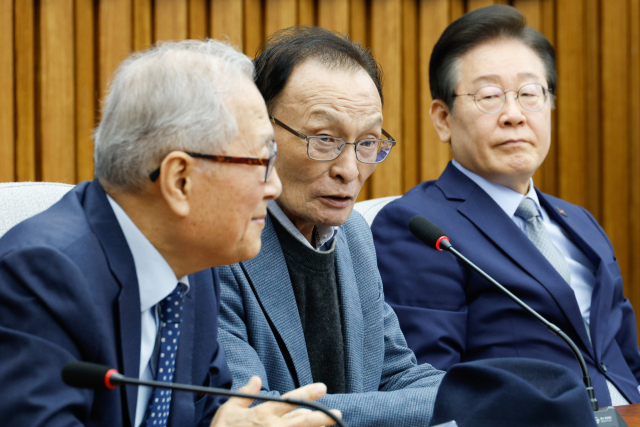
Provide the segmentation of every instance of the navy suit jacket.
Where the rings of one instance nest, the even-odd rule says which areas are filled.
[[[421,183],[399,199],[390,203],[377,215],[372,226],[378,262],[387,301],[395,310],[408,343],[421,363],[427,362],[444,371],[459,362],[502,357],[526,357],[546,360],[564,365],[581,376],[578,363],[565,343],[496,288],[460,262],[451,254],[431,249],[412,235],[407,224],[414,215],[425,216],[444,229],[454,247],[530,306],[564,331],[579,347],[587,363],[600,406],[611,404],[605,378],[609,379],[631,403],[639,403],[640,355],[637,342],[635,316],[629,301],[624,298],[620,270],[611,244],[604,231],[586,209],[537,191],[539,201],[549,214],[588,257],[595,268],[596,283],[592,295],[590,324],[591,344],[573,291],[515,223],[480,187],[449,163],[439,180]]]
[[[138,285],[132,255],[100,183],[94,181],[81,183],[48,210],[17,225],[0,239],[0,417],[2,425],[29,426],[53,425],[130,426],[134,423],[138,387],[129,386],[110,391],[94,391],[70,388],[61,381],[61,369],[68,361],[81,360],[108,365],[131,377],[138,377],[141,341],[141,315]],[[230,387],[230,375],[223,352],[217,342],[217,314],[219,287],[216,269],[189,275],[190,290],[186,296],[174,381],[198,385]],[[218,399],[177,392],[172,397],[169,425],[208,425],[220,403]]]

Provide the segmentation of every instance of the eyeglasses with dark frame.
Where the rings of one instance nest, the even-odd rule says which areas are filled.
[[[517,90],[509,90],[505,91],[498,86],[492,85],[487,85],[480,88],[473,94],[454,94],[454,97],[465,96],[472,96],[477,107],[480,111],[486,114],[493,114],[501,111],[506,102],[506,93],[511,92],[516,92],[516,99],[521,107],[526,110],[532,112],[538,111],[543,108],[551,91],[540,84],[536,83],[529,83],[522,86]]]
[[[299,138],[307,141],[307,154],[312,160],[321,161],[330,161],[339,157],[347,145],[354,145],[357,160],[362,163],[369,164],[376,164],[385,160],[391,150],[397,143],[395,139],[382,128],[382,134],[389,139],[368,139],[355,142],[348,142],[341,138],[328,136],[308,136],[295,130],[274,117],[269,115],[271,121]]]
[[[216,162],[253,165],[266,166],[266,169],[264,181],[265,183],[269,182],[269,177],[274,168],[274,165],[277,153],[277,144],[275,140],[271,140],[269,147],[270,158],[259,158],[239,157],[203,154],[185,151],[184,153],[195,158],[200,158]],[[160,174],[160,166],[148,175],[152,182],[155,182],[158,178]]]

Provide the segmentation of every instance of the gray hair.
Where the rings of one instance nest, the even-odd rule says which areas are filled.
[[[131,54],[117,69],[104,105],[103,119],[94,133],[94,149],[95,175],[103,185],[126,191],[140,191],[149,179],[148,174],[160,165],[162,160],[169,152],[177,150],[192,151],[215,154],[223,150],[238,134],[237,122],[225,102],[239,85],[246,84],[243,79],[253,82],[254,68],[250,59],[227,44],[216,40],[196,41],[187,41],[160,43],[143,52]]]

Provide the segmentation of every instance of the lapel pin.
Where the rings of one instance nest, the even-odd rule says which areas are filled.
[[[568,216],[565,211],[561,208],[557,206],[556,207],[556,208],[560,214],[566,217],[568,217]]]

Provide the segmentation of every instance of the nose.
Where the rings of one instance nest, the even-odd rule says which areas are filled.
[[[500,124],[507,127],[511,126],[516,127],[525,123],[526,117],[524,113],[522,108],[516,98],[516,92],[511,97],[509,93],[505,93],[506,98],[504,106],[500,113]]]
[[[359,176],[358,161],[356,157],[355,145],[351,144],[347,144],[347,145],[341,154],[334,160],[330,170],[330,173],[332,177],[340,179],[345,182],[350,182],[356,179]]]
[[[276,169],[275,166],[269,177],[269,181],[265,185],[265,191],[264,200],[274,200],[278,198],[281,193],[282,189],[282,184]]]

